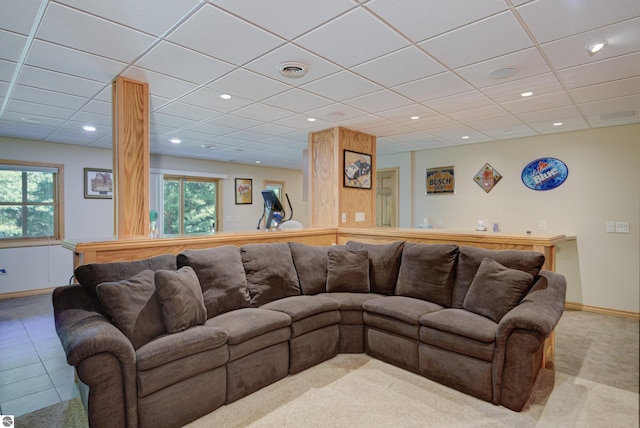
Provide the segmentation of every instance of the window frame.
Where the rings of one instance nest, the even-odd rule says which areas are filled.
[[[170,236],[198,236],[201,234],[192,234],[188,235],[184,233],[184,210],[185,206],[184,201],[184,186],[186,182],[200,182],[215,183],[216,188],[215,201],[215,226],[213,233],[219,231],[220,217],[220,199],[222,179],[217,177],[213,177],[197,176],[177,174],[167,173],[162,173],[162,188],[164,188],[164,183],[166,180],[177,181],[180,183],[179,193],[180,197],[179,205],[180,213],[179,218],[180,222],[179,224],[180,234]],[[162,202],[162,209],[164,213],[164,196]],[[162,224],[162,233],[164,236],[164,224]]]
[[[8,238],[0,238],[0,248],[14,248],[23,247],[44,246],[53,244],[60,245],[64,237],[64,164],[58,164],[27,161],[0,159],[0,164],[12,166],[19,170],[19,168],[24,167],[32,170],[43,169],[57,169],[57,173],[54,173],[54,186],[53,194],[54,200],[53,204],[54,212],[53,237],[30,237]],[[25,206],[34,206],[42,204],[30,204],[26,203]]]

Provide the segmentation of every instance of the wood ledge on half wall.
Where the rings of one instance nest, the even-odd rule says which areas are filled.
[[[302,229],[281,231],[218,232],[209,235],[149,238],[145,237],[120,239],[99,239],[63,240],[62,247],[74,251],[74,268],[82,264],[111,262],[142,259],[163,254],[175,254],[188,249],[202,249],[225,245],[234,245],[238,246],[255,243],[294,242],[320,246],[343,244],[350,240],[380,244],[401,241],[424,243],[449,243],[493,249],[509,249],[538,251],[544,253],[547,259],[544,268],[550,270],[555,270],[555,245],[570,239],[565,235],[547,235],[509,234],[498,232],[457,231],[441,229],[403,228],[381,228],[373,227],[359,228],[307,227]]]

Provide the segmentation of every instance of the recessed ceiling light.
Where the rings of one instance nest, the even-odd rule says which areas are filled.
[[[420,119],[420,116],[413,116],[409,119],[413,120],[417,120]]]
[[[306,65],[301,63],[295,62],[286,62],[278,65],[278,71],[284,76],[290,78],[299,78],[305,75],[308,69]]]
[[[563,122],[557,122],[553,123],[553,126],[562,126],[563,124]]]
[[[590,44],[587,48],[587,50],[590,55],[594,55],[607,45],[607,41],[605,40],[606,41],[601,41],[596,43]]]
[[[506,68],[502,68],[492,71],[489,75],[489,77],[493,79],[501,79],[511,77],[515,75],[518,71],[518,69],[514,67],[504,67]]]
[[[533,92],[529,91],[525,92],[524,92],[520,94],[523,97],[529,97],[533,95]]]
[[[311,122],[315,122],[316,120],[316,118],[310,117],[306,119],[308,120],[307,121]]]
[[[260,160],[256,160],[255,162],[256,164],[260,164],[262,162]]]
[[[171,138],[169,141],[174,144],[178,144],[182,142],[180,139],[176,138]]]
[[[221,94],[220,97],[221,98],[226,100],[231,99],[231,95],[227,94]]]
[[[95,132],[96,130],[97,129],[93,126],[89,125],[85,125],[84,127],[83,125],[83,130],[90,132]]]
[[[460,138],[464,139],[468,139],[471,137],[467,136],[463,136]]]
[[[205,149],[215,149],[216,147],[215,145],[211,144],[202,144],[201,147]]]

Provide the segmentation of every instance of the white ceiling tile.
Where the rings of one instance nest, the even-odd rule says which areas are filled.
[[[240,68],[236,69],[206,86],[217,91],[224,93],[254,101],[259,101],[285,91],[291,87],[275,80],[247,70]]]
[[[589,125],[585,122],[583,118],[579,116],[570,116],[562,119],[563,126],[554,126],[552,121],[543,121],[537,122],[533,121],[529,123],[529,126],[539,133],[542,134],[548,134],[552,133],[573,131],[585,129],[589,128]]]
[[[494,101],[500,103],[522,99],[521,93],[531,91],[536,95],[540,95],[562,91],[562,87],[553,73],[546,73],[537,76],[516,80],[512,80],[499,84],[483,88],[481,92]],[[495,81],[500,83],[500,80]]]
[[[366,132],[377,137],[383,137],[387,136],[392,135],[396,136],[405,133],[410,133],[415,132],[415,130],[407,126],[401,124],[395,123],[380,126],[368,128]]]
[[[354,7],[354,3],[349,0],[324,0],[320,3],[316,0],[297,0],[293,2],[286,0],[263,0],[259,2],[254,2],[231,0],[219,0],[214,2],[219,6],[260,26],[289,40],[293,38]]]
[[[21,70],[17,83],[22,85],[46,89],[50,89],[69,94],[90,98],[94,96],[105,87],[105,83],[73,76],[66,74],[50,71],[35,67],[23,66]]]
[[[0,30],[0,59],[9,60],[7,61],[17,62],[20,58],[22,52],[27,40],[28,39],[24,36],[9,32]]]
[[[37,40],[35,40],[31,47],[27,56],[25,64],[40,68],[46,69],[104,83],[112,81],[125,67],[124,63],[65,47]]]
[[[133,80],[144,82],[149,84],[149,92],[153,95],[169,99],[178,98],[194,90],[197,85],[148,70],[137,67],[129,67],[122,75]]]
[[[413,45],[357,66],[353,68],[353,71],[361,75],[388,87],[397,85],[443,72],[446,69]]]
[[[354,108],[344,104],[332,104],[332,105],[309,111],[304,115],[305,121],[307,117],[313,117],[335,123],[344,120],[351,119],[365,115],[365,112],[359,109]]]
[[[487,58],[492,58],[531,47],[532,43],[511,12],[504,12],[420,43],[421,47],[451,68],[456,68],[481,61]]]
[[[453,119],[462,122],[476,122],[476,121],[492,119],[502,117],[508,117],[509,113],[499,106],[494,104],[455,112],[447,114]]]
[[[12,2],[10,9],[10,13],[8,13],[6,8],[0,15],[0,28],[6,29],[10,31],[25,35],[29,34],[33,25],[39,9],[43,2],[40,0],[22,0],[20,1]],[[4,3],[2,7],[7,7]]]
[[[112,106],[111,102],[106,102],[95,99],[87,103],[83,110],[90,113],[94,113],[104,115],[111,116],[112,112]]]
[[[49,106],[41,104],[22,101],[14,99],[10,99],[6,108],[9,111],[20,113],[31,116],[31,115],[56,118],[65,120],[70,118],[74,114],[74,110],[60,107]]]
[[[78,109],[86,103],[86,99],[82,97],[37,88],[20,85],[16,85],[13,90],[12,97],[17,100],[43,104],[46,105],[62,107],[74,110]]]
[[[633,77],[631,78],[625,79],[573,89],[569,91],[573,99],[578,103],[584,103],[602,100],[634,94],[640,94],[640,77]]]
[[[612,99],[580,104],[579,106],[581,111],[586,115],[590,117],[595,116],[605,116],[602,120],[606,120],[606,117],[609,116],[615,119],[617,115],[634,112],[636,121],[640,120],[638,114],[640,111],[640,95],[636,94]]]
[[[511,81],[539,75],[550,72],[550,70],[543,58],[537,50],[533,48],[529,48],[524,50],[484,61],[468,66],[460,68],[455,70],[461,77],[476,87],[482,88]],[[501,68],[515,68],[519,71],[512,77],[501,79],[494,79],[490,77],[490,73]]]
[[[482,133],[464,125],[457,124],[457,125],[434,129],[430,133],[436,137],[445,139],[456,144],[467,144],[488,141],[490,138]],[[466,135],[468,138],[464,139],[462,138]]]
[[[374,113],[401,107],[406,106],[412,103],[410,100],[389,90],[380,91],[344,101],[344,103],[355,108],[364,109]]]
[[[44,39],[48,41],[85,52],[123,62],[128,63],[135,59],[140,53],[151,45],[155,39],[148,35],[85,13],[51,2],[48,6],[42,23],[38,28],[36,38]],[[82,37],[77,36],[82,33]]]
[[[281,108],[294,112],[304,112],[326,106],[332,102],[329,99],[297,89],[293,89],[262,101],[265,104]]]
[[[361,9],[356,9],[328,23],[297,39],[296,43],[305,48],[316,52],[323,57],[344,67],[349,67],[370,60],[401,48],[407,45],[407,41],[394,32],[373,16]]]
[[[12,80],[15,69],[17,65],[16,63],[0,59],[0,81],[8,82]]]
[[[227,13],[210,5],[205,5],[167,38],[169,40],[186,47],[237,65],[241,65],[267,51],[271,50],[284,43],[284,40],[274,36]]]
[[[246,68],[268,77],[278,80],[289,85],[298,86],[337,72],[340,68],[312,53],[291,44],[287,44],[275,50],[269,52],[244,66]],[[306,75],[296,78],[290,78],[282,76],[278,70],[278,66],[286,62],[297,62],[306,65],[308,68]]]
[[[414,41],[420,41],[486,17],[506,9],[505,1],[499,0],[484,0],[480,2],[473,0],[460,0],[456,1],[446,0],[404,0],[400,6],[397,0],[376,0],[365,5],[400,31],[406,34]]]
[[[267,123],[260,125],[248,129],[251,131],[271,136],[280,136],[290,132],[295,131],[292,128],[277,124],[273,123]]]
[[[15,126],[25,124],[25,119],[30,120],[27,122],[35,130],[41,129],[44,133],[45,128],[50,130],[47,133],[51,132],[64,123],[65,118],[61,118],[41,115],[38,111],[29,112],[19,111],[14,111],[7,109],[1,118],[5,121],[15,122]],[[39,123],[32,123],[36,121]]]
[[[419,104],[412,104],[405,106],[375,113],[378,114],[377,115],[389,120],[400,123],[405,123],[410,124],[414,122],[410,117],[416,117],[423,118],[438,115],[433,110]]]
[[[79,122],[86,124],[90,124],[96,126],[112,127],[113,124],[111,114],[105,115],[90,112],[86,111],[81,111],[73,115],[73,120]]]
[[[594,62],[638,51],[640,47],[640,17],[612,25],[596,29],[592,31],[565,38],[545,44],[542,47],[555,69],[562,69],[582,64]],[[587,50],[588,45],[606,40],[607,46],[594,55],[590,55]]]
[[[509,126],[502,126],[497,128],[481,129],[482,133],[498,140],[519,138],[533,136],[537,135],[537,132],[527,125],[523,125]],[[474,124],[470,124],[473,126]]]
[[[208,122],[204,123],[199,123],[185,129],[204,133],[215,136],[219,136],[234,132],[236,128],[229,127],[213,124]]]
[[[630,18],[640,16],[640,2],[633,0],[583,0],[579,1],[571,0],[538,0],[518,7],[517,11],[524,19],[537,41],[543,43],[604,26]]]
[[[174,129],[178,129],[192,125],[198,121],[191,119],[164,114],[156,112],[152,112],[150,115],[150,123],[166,127],[169,127]]]
[[[91,2],[84,0],[60,0],[56,1],[84,11],[121,24],[148,33],[158,36],[165,32],[197,5],[202,3],[197,0],[138,0],[134,1],[126,0],[115,0]]]
[[[234,69],[232,65],[194,51],[190,50],[168,42],[161,42],[134,64],[138,66],[200,85],[211,81]]]
[[[391,89],[409,98],[418,102],[424,103],[428,106],[427,101],[470,91],[472,87],[461,79],[452,73],[447,72],[441,74],[394,87]]]
[[[266,122],[276,121],[295,114],[291,111],[285,110],[277,107],[259,103],[255,103],[246,107],[245,107],[234,112],[235,115],[245,118],[249,118]]]
[[[605,82],[639,76],[640,74],[640,52],[604,60],[589,64],[573,67],[557,72],[567,88],[571,89]]]
[[[256,120],[238,116],[226,114],[227,115],[220,116],[207,122],[208,124],[227,128],[240,129],[257,126],[264,122],[261,120]]]
[[[429,101],[429,107],[437,112],[445,114],[453,112],[487,106],[492,104],[492,101],[481,93],[474,91],[470,91],[447,97]]]
[[[576,107],[572,106],[565,106],[567,107],[562,107],[518,114],[517,117],[529,124],[546,122],[550,123],[567,120],[567,118],[580,117],[580,114]]]
[[[239,97],[234,96],[230,99],[223,99],[219,96],[223,93],[206,87],[201,87],[181,98],[183,102],[203,108],[212,110],[218,112],[228,113],[251,104],[254,103],[250,100]]]
[[[343,101],[347,99],[363,95],[381,90],[382,86],[378,85],[351,72],[347,71],[344,71],[319,79],[300,87],[303,89],[318,94],[322,95],[336,101]]]
[[[437,114],[439,115],[422,118],[411,122],[410,126],[415,129],[429,132],[433,129],[456,125],[456,122],[454,120],[444,115]]]
[[[222,113],[207,109],[200,108],[195,106],[180,102],[173,102],[155,111],[156,112],[169,115],[183,118],[198,121],[205,121],[221,115]]]
[[[553,93],[536,96],[524,97],[519,100],[510,102],[506,102],[502,104],[506,110],[514,114],[518,114],[543,110],[551,108],[570,106],[572,102],[568,95],[564,92],[557,92]]]

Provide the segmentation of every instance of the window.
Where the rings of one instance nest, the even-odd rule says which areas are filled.
[[[202,177],[192,177],[165,175],[163,179],[163,235],[192,235],[212,233],[217,230],[217,223],[216,210],[218,198],[218,179]]]
[[[63,234],[62,201],[63,166],[37,163],[0,160],[0,246],[11,246],[38,245],[44,240],[60,240]]]

